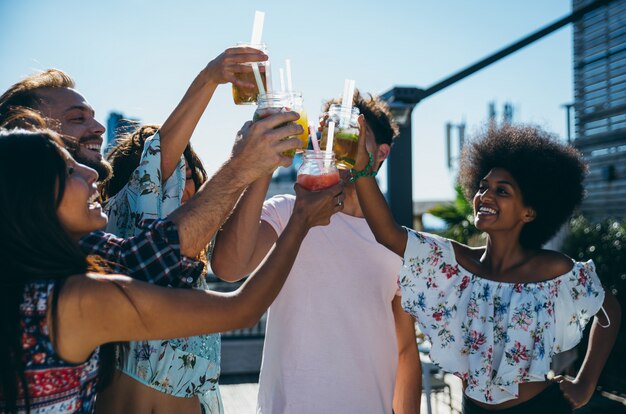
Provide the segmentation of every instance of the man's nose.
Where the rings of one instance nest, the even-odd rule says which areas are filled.
[[[106,130],[106,128],[96,120],[94,118],[92,123],[91,130],[94,134],[99,135],[103,135]]]

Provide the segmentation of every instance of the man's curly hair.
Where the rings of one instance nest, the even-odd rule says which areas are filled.
[[[467,199],[471,201],[478,190],[480,182],[493,168],[502,168],[511,174],[520,188],[524,204],[534,209],[536,216],[534,220],[524,226],[520,235],[520,244],[527,248],[539,248],[555,235],[584,197],[583,181],[587,171],[587,167],[580,153],[572,147],[558,142],[557,137],[536,126],[522,125],[505,125],[500,127],[490,126],[464,147],[459,170],[459,181]]]
[[[358,108],[360,113],[364,115],[365,120],[373,131],[377,145],[387,144],[391,146],[394,139],[399,135],[399,129],[387,104],[378,97],[374,97],[369,94],[363,96],[358,89],[354,91],[353,106]],[[343,99],[332,99],[323,103],[322,111],[327,112],[332,104],[341,104]]]

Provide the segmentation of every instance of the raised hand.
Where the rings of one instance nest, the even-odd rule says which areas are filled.
[[[262,62],[267,60],[269,56],[257,49],[249,47],[233,47],[226,50],[210,62],[208,64],[204,70],[211,81],[217,84],[222,84],[230,82],[238,87],[245,88],[252,88],[256,87],[253,83],[237,79],[235,73],[243,72],[249,70],[249,66],[243,64],[253,62]]]
[[[357,171],[361,171],[366,168],[369,161],[369,153],[366,147],[366,135],[367,131],[364,117],[363,115],[359,115],[358,119],[360,130],[357,153],[355,163],[353,169]]]
[[[237,135],[231,155],[232,160],[237,163],[240,174],[246,174],[246,178],[250,183],[261,177],[271,174],[279,166],[287,167],[292,164],[293,159],[280,153],[300,148],[302,143],[296,136],[303,132],[302,126],[293,123],[299,118],[299,114],[291,111],[274,114],[264,119],[253,122],[246,122]]]
[[[328,225],[330,222],[330,217],[344,208],[343,201],[345,197],[343,193],[343,184],[341,183],[324,190],[318,191],[307,191],[299,185],[295,184],[296,199],[293,212],[290,220],[292,220],[307,228],[322,225]]]

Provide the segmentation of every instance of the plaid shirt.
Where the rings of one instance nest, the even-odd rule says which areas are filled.
[[[102,231],[93,232],[79,240],[80,248],[88,255],[98,255],[110,264],[115,272],[119,272],[136,279],[163,286],[168,286],[180,288],[191,288],[205,268],[202,262],[190,259],[180,254],[180,250],[178,230],[174,223],[165,219],[159,220],[143,220],[143,231],[136,236],[124,239]]]

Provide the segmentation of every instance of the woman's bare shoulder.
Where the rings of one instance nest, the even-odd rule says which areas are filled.
[[[449,240],[454,250],[455,256],[459,259],[463,259],[477,261],[482,257],[485,252],[485,246],[472,247],[461,243],[454,240]]]
[[[573,259],[562,253],[555,251],[542,249],[537,252],[532,262],[533,267],[541,269],[543,274],[550,278],[556,277],[567,273],[571,271],[574,265]]]

